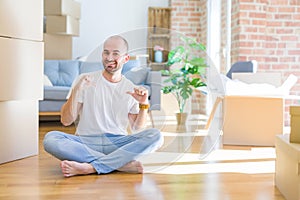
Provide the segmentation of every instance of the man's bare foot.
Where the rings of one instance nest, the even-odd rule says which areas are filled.
[[[77,175],[84,175],[89,174],[96,173],[96,171],[92,165],[88,163],[81,163],[73,161],[63,160],[65,161],[61,161],[61,164],[60,164],[62,172],[65,177],[69,177]]]
[[[119,171],[133,173],[143,173],[143,166],[141,162],[137,161],[133,160],[135,161],[132,161],[128,163],[122,167],[118,169],[117,170]]]

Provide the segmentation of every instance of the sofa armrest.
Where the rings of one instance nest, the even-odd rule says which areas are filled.
[[[150,71],[148,74],[147,79],[145,84],[150,86],[151,89],[150,104],[151,105],[150,110],[160,110],[161,108],[161,86],[162,76],[160,71]]]

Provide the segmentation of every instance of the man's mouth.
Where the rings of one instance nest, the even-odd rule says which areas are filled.
[[[111,68],[115,68],[117,66],[117,62],[115,61],[113,62],[109,62],[107,65],[107,67]]]

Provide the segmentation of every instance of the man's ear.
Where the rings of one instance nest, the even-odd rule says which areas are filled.
[[[127,53],[124,57],[124,64],[127,63],[130,59],[130,55],[128,54]]]

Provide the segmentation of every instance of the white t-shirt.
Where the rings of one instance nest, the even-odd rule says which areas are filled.
[[[79,103],[80,101],[83,105],[82,109],[80,113],[80,118],[79,123],[76,130],[76,134],[79,135],[102,134],[103,133],[122,134],[127,135],[127,127],[129,122],[128,117],[128,113],[137,114],[139,113],[138,103],[131,95],[126,93],[128,91],[132,92],[135,86],[132,82],[123,76],[121,81],[117,83],[112,83],[106,80],[103,76],[102,71],[98,71],[85,74],[90,76],[91,80],[91,84],[89,86],[85,86],[83,90],[79,92],[76,98]],[[75,84],[76,84],[82,75],[77,78]]]

